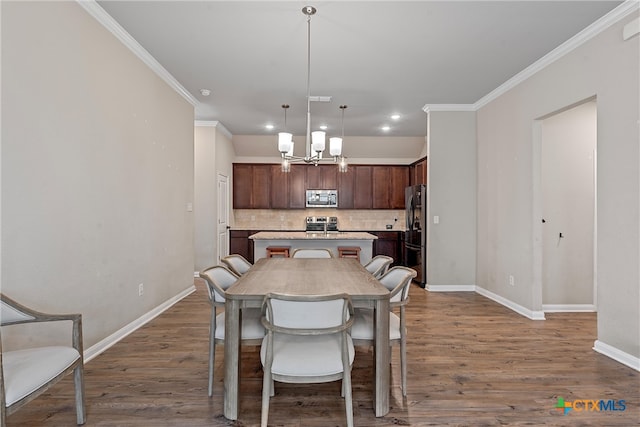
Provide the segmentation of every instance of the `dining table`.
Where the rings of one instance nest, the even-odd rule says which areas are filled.
[[[225,312],[224,377],[224,416],[231,420],[237,420],[239,412],[240,376],[240,326],[242,309],[261,307],[265,296],[269,293],[296,295],[324,295],[345,293],[350,296],[354,307],[373,309],[375,318],[374,349],[374,369],[372,373],[374,410],[377,417],[382,417],[389,412],[390,367],[389,334],[389,291],[354,258],[328,258],[324,259],[304,258],[261,258],[226,291]]]

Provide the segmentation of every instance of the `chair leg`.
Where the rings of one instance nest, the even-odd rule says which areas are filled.
[[[354,423],[353,418],[353,409],[352,394],[351,375],[350,368],[345,370],[342,381],[343,385],[343,389],[345,401],[345,407],[347,422],[347,427],[353,427]]]
[[[406,350],[406,337],[404,334],[401,338],[400,352],[401,370],[401,377],[402,393],[405,398],[407,394],[407,373]]]
[[[261,419],[261,427],[267,427],[268,420],[269,404],[270,397],[273,393],[273,381],[271,377],[271,373],[265,370],[263,376],[262,400]]]
[[[213,375],[215,363],[215,329],[213,325],[210,328],[209,356],[208,377],[208,396],[212,398],[213,390]]]
[[[76,403],[77,424],[81,425],[85,424],[86,420],[85,408],[84,391],[84,375],[83,362],[81,362],[74,370],[75,399]]]

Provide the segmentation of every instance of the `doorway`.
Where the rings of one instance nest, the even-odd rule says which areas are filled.
[[[596,311],[596,282],[595,268],[596,226],[597,108],[596,99],[590,99],[540,119],[540,200],[541,225],[540,246],[541,256],[540,271],[542,312]]]
[[[229,228],[228,224],[229,210],[229,188],[227,175],[217,174],[217,198],[218,214],[217,228],[218,244],[218,264],[220,264],[222,258],[229,255],[229,245],[228,232]]]

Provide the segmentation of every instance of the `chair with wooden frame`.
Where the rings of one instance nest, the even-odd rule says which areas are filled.
[[[73,373],[74,377],[77,425],[82,425],[86,421],[84,397],[84,372],[82,326],[82,314],[51,314],[39,312],[26,307],[0,293],[0,326],[5,327],[21,324],[67,321],[72,321],[70,345],[45,346],[7,351],[2,351],[2,341],[0,336],[0,425],[5,426],[7,417],[43,393],[68,374]]]
[[[317,249],[303,248],[299,248],[293,251],[292,258],[333,258],[333,254],[330,249],[322,248]]]
[[[405,313],[405,307],[409,300],[409,289],[413,279],[417,274],[415,270],[407,267],[395,266],[388,270],[379,280],[385,287],[390,290],[390,308],[389,331],[390,345],[400,344],[401,374],[402,396],[406,396],[407,387],[406,344],[407,337]],[[355,345],[374,345],[374,314],[372,309],[355,309],[354,322],[351,332],[352,339]],[[399,316],[393,312],[394,307],[399,307],[400,314]]]
[[[384,275],[387,271],[394,260],[393,258],[388,256],[382,255],[378,255],[373,257],[369,262],[364,265],[364,268],[371,273],[374,277],[378,279]]]
[[[212,307],[210,320],[209,343],[209,361],[208,384],[208,394],[210,398],[213,394],[213,375],[215,364],[215,345],[224,343],[225,337],[225,312],[217,313],[217,308],[224,308],[225,302],[225,290],[235,283],[239,277],[230,270],[223,266],[218,265],[206,268],[199,272],[199,276],[206,281],[209,300]],[[247,308],[242,310],[241,321],[241,345],[261,345],[265,332],[261,322],[261,312],[259,308]]]
[[[274,394],[273,382],[300,383],[318,383],[336,381],[342,379],[342,394],[345,399],[345,408],[348,427],[353,425],[353,417],[351,379],[351,368],[355,353],[352,340],[348,333],[353,321],[353,308],[350,297],[346,294],[330,295],[295,295],[267,294],[264,299],[262,321],[267,331],[261,349],[261,358],[264,372],[263,381],[261,426],[267,427],[270,397]]]
[[[228,268],[237,275],[241,276],[247,272],[253,265],[245,258],[241,255],[237,254],[232,254],[222,258],[221,261]]]

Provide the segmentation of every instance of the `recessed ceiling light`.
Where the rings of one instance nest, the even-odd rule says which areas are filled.
[[[266,126],[265,124],[265,128],[268,130],[272,130],[276,127],[272,124],[267,124]]]
[[[212,92],[208,89],[200,89],[200,91],[201,95],[205,96],[209,96],[211,93]]]
[[[320,125],[319,128],[322,130],[326,130],[328,127],[329,126],[322,124],[324,125]]]
[[[400,117],[400,114],[394,114],[389,117],[393,120],[397,120],[400,119],[401,115]]]
[[[384,126],[380,128],[382,129],[381,130],[386,132],[390,130],[391,129],[390,126]]]

